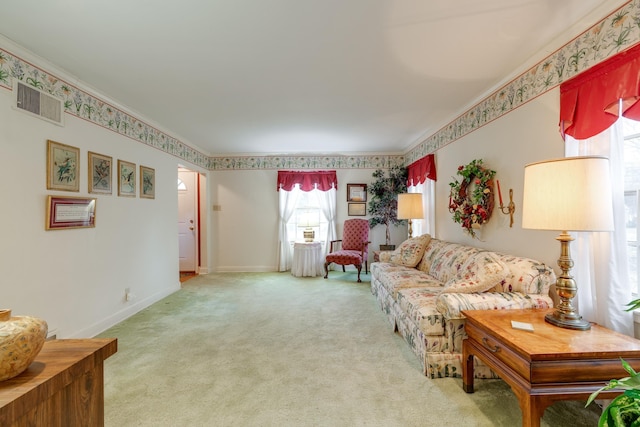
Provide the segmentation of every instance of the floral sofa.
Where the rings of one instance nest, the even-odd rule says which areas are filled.
[[[462,376],[462,342],[465,337],[463,310],[490,309],[548,308],[553,306],[553,301],[549,295],[549,289],[556,279],[553,269],[535,260],[483,250],[475,247],[452,243],[432,238],[428,234],[406,240],[394,251],[380,252],[380,261],[371,265],[371,290],[395,331],[400,333],[422,363],[424,374],[432,378]],[[495,377],[491,370],[475,357],[475,376],[479,378]]]

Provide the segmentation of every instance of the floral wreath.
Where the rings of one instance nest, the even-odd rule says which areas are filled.
[[[455,180],[449,183],[451,188],[449,204],[449,210],[453,215],[454,222],[459,223],[472,237],[476,237],[476,231],[480,226],[488,221],[491,215],[494,204],[493,179],[496,172],[482,166],[482,159],[477,159],[464,166],[458,166],[457,174],[463,178],[459,181]]]

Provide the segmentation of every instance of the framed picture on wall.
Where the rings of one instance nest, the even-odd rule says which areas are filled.
[[[129,197],[136,197],[136,164],[121,160],[118,160],[118,196]]]
[[[367,202],[367,188],[366,184],[347,184],[347,202]]]
[[[92,152],[88,152],[88,189],[89,193],[112,194],[112,170],[113,166],[112,157]]]
[[[351,216],[366,216],[366,203],[348,203],[348,215]]]
[[[47,189],[79,192],[79,187],[80,149],[76,147],[71,146],[50,140],[47,140]]]
[[[76,228],[86,228],[95,227],[96,202],[96,198],[61,196],[47,196],[47,209],[45,229],[50,230]]]
[[[144,198],[155,199],[155,170],[152,168],[140,165],[140,197]]]

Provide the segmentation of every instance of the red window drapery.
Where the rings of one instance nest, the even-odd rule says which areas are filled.
[[[619,100],[622,99],[622,115],[633,120],[640,120],[640,103],[637,102],[640,96],[640,44],[633,47],[610,58],[594,66],[560,85],[560,130],[563,136],[570,135],[576,139],[586,139],[600,133],[611,126],[618,118],[618,110]]]
[[[414,186],[420,184],[426,181],[427,178],[436,182],[437,178],[435,160],[434,154],[430,154],[416,161],[408,166],[408,186]]]
[[[302,191],[311,191],[317,188],[322,191],[328,191],[333,188],[337,188],[337,181],[336,170],[331,171],[278,171],[277,192],[281,189],[287,191],[291,191],[295,184],[299,184]]]

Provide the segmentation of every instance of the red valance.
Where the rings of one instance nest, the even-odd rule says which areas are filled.
[[[278,175],[277,190],[282,189],[286,191],[291,191],[295,184],[299,184],[302,191],[310,191],[317,188],[322,191],[327,191],[333,188],[337,188],[337,181],[336,170],[332,171],[312,171],[308,172],[292,171],[278,171]]]
[[[416,161],[408,166],[408,184],[409,186],[421,184],[428,178],[434,181],[437,180],[435,160],[434,154],[430,154]]]
[[[610,58],[592,67],[586,71],[563,83],[560,87],[560,129],[564,139],[565,134],[570,135],[577,139],[586,139],[600,133],[612,125],[618,118],[618,101],[622,99],[622,106],[623,116],[635,120],[640,120],[640,103],[636,103],[640,96],[640,44],[633,47]]]

